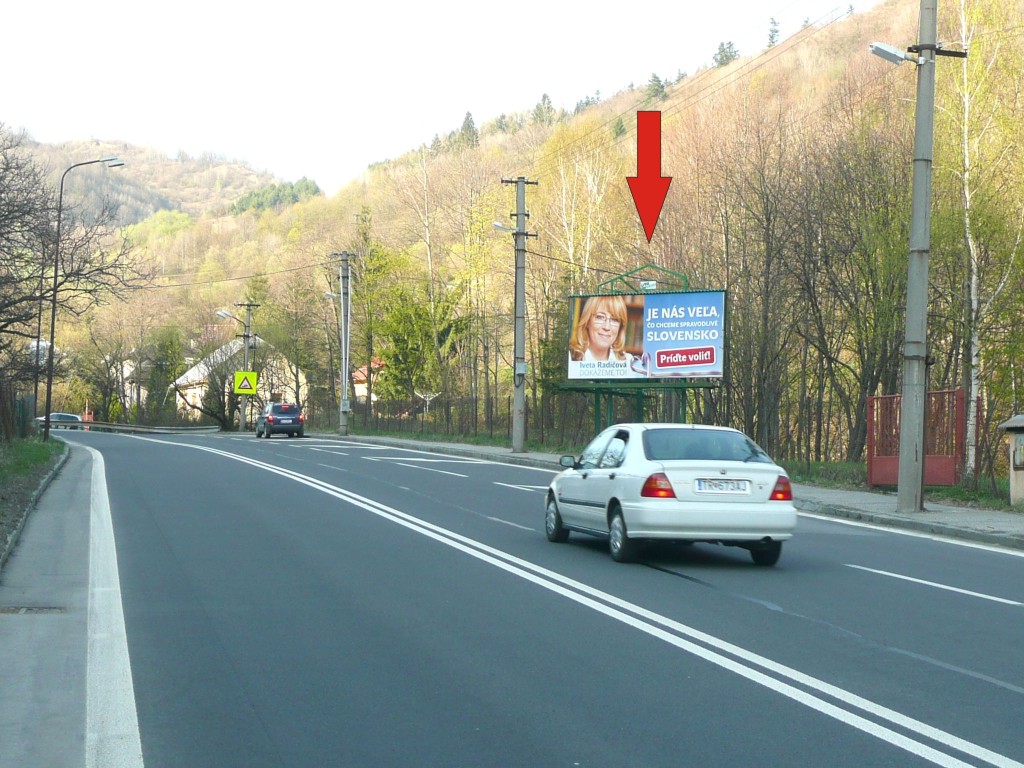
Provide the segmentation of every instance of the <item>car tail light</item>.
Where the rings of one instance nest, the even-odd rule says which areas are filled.
[[[273,422],[274,424],[275,419],[273,415],[268,415],[266,419],[267,422],[272,424]]]
[[[663,473],[655,473],[648,477],[643,486],[640,494],[642,497],[657,498],[676,498],[673,487],[667,476]]]
[[[781,475],[778,479],[770,496],[770,500],[793,501],[792,486],[787,476]]]
[[[304,422],[304,415],[302,414],[300,414],[297,419],[300,424],[303,424]]]

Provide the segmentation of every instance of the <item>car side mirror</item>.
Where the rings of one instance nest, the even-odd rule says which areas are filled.
[[[569,455],[562,455],[559,460],[559,466],[566,468],[576,468],[578,467],[575,456]]]

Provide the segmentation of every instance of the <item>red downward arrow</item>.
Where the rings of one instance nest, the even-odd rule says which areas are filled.
[[[661,176],[661,111],[639,111],[637,115],[637,176],[626,178],[648,241],[652,239],[672,178]]]

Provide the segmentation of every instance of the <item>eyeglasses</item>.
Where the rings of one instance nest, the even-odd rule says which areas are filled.
[[[593,316],[592,321],[594,324],[610,326],[611,327],[616,328],[621,325],[621,320],[612,316],[602,313],[598,313]]]

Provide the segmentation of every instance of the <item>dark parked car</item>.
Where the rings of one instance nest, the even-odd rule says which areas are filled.
[[[83,420],[80,415],[75,414],[56,412],[50,413],[50,430],[59,428],[76,429],[83,429]],[[46,416],[38,416],[34,419],[40,431],[45,428]]]
[[[289,403],[268,403],[256,419],[255,436],[267,438],[275,434],[286,434],[290,437],[297,436],[304,437],[304,418],[298,405]]]

